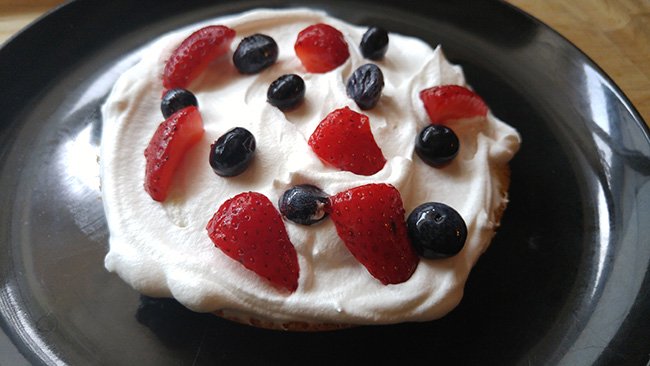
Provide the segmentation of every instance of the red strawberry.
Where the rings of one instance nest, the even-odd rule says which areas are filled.
[[[176,112],[159,125],[144,152],[146,160],[146,166],[144,188],[154,200],[161,202],[166,200],[168,189],[171,184],[174,172],[181,163],[184,155],[190,148],[202,138],[204,131],[201,115],[195,106],[190,106]]]
[[[330,214],[338,234],[354,257],[365,266],[368,272],[384,284],[395,284],[407,281],[416,269],[419,259],[409,241],[404,216],[405,212],[399,192],[393,186],[386,184],[369,184],[338,193],[330,198]]]
[[[335,28],[326,24],[319,23],[310,26],[302,30],[298,35],[294,48],[297,56],[308,71],[314,73],[324,73],[334,69],[342,64],[348,59],[349,55],[348,45],[344,38],[343,34]]]
[[[449,120],[474,117],[479,116],[486,116],[488,109],[482,98],[477,94],[467,88],[457,85],[443,85],[421,90],[420,97],[424,104],[426,110],[432,123],[441,123]]]
[[[297,256],[295,249],[289,238],[281,217],[268,198],[262,194],[254,192],[246,192],[236,195],[223,203],[207,225],[206,229],[215,246],[222,250],[225,254],[241,263],[248,269],[271,282],[275,286],[294,292],[298,286],[299,268]]]
[[[386,161],[371,132],[368,117],[346,107],[335,110],[326,116],[320,123],[310,137],[308,142],[312,149],[321,160],[339,169],[352,172],[361,175],[372,175],[383,168]]]
[[[166,63],[163,76],[163,85],[166,89],[181,88],[187,88],[192,81],[206,69],[213,60],[227,52],[236,33],[234,30],[224,26],[209,26],[198,30],[185,39],[173,52],[171,56]]]

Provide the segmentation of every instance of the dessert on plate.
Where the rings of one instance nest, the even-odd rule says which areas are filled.
[[[110,247],[104,266],[145,296],[173,297],[191,310],[209,312],[252,325],[278,329],[319,330],[363,324],[383,324],[432,320],[444,316],[460,302],[469,271],[489,245],[507,203],[508,163],[520,145],[519,133],[493,115],[481,97],[467,85],[461,67],[447,62],[440,47],[434,48],[420,40],[373,27],[355,26],[310,9],[261,10],[211,20],[166,34],[140,50],[141,59],[118,79],[103,107],[103,131],[100,157],[103,200],[110,233]]]

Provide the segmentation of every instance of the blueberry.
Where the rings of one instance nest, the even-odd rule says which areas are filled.
[[[381,60],[384,56],[387,50],[389,40],[387,31],[379,27],[370,27],[363,35],[360,45],[361,52],[364,57],[373,60]]]
[[[211,145],[209,159],[209,163],[216,174],[223,177],[230,177],[238,175],[245,171],[251,162],[256,148],[256,142],[254,136],[247,130],[241,127],[237,127],[227,132],[218,139]]]
[[[441,125],[429,125],[420,132],[416,138],[415,147],[416,152],[424,162],[433,167],[441,167],[448,163],[455,158],[459,150],[459,141],[457,135],[448,127]]]
[[[384,84],[383,72],[375,64],[365,64],[356,69],[352,75],[348,80],[347,85],[347,95],[354,100],[359,107],[363,110],[371,109],[378,103]]]
[[[296,223],[306,225],[311,225],[324,219],[328,215],[323,210],[329,199],[327,194],[317,187],[312,185],[304,184],[297,185],[286,191],[279,199],[279,208],[282,215],[287,219]]]
[[[164,117],[166,119],[176,112],[186,107],[191,106],[198,106],[198,102],[194,94],[185,89],[177,88],[168,90],[164,95],[161,102],[161,110]]]
[[[259,72],[273,64],[278,59],[278,46],[274,39],[266,35],[260,34],[254,34],[254,35],[244,38],[239,44],[233,55],[233,60],[234,64],[239,71],[244,74],[253,74]]]
[[[303,80],[300,76],[293,74],[287,74],[281,76],[270,84],[267,93],[267,101],[272,105],[282,110],[288,110],[295,107],[303,100],[305,92],[305,84]]]
[[[446,204],[435,202],[429,202],[421,205],[414,209],[407,218],[407,223],[408,233],[415,251],[421,256],[425,258],[432,259],[444,258],[452,256],[460,252],[464,245],[467,234],[467,228],[465,222],[458,212]]]

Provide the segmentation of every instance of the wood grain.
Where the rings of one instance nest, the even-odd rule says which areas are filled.
[[[507,0],[512,4],[527,12],[556,30],[579,48],[600,66],[624,92],[650,127],[650,0],[523,0]]]
[[[61,0],[0,0],[0,44],[4,43],[10,37],[36,19],[48,11],[65,2]]]
[[[629,98],[650,127],[650,0],[505,0],[509,3],[527,12],[553,28],[573,43],[596,62],[615,82]],[[49,10],[65,2],[61,0],[0,0],[0,44],[5,41],[18,31]]]

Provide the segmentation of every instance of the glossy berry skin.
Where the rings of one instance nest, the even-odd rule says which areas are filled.
[[[349,97],[353,99],[362,110],[368,110],[374,108],[380,98],[384,85],[384,79],[383,74],[380,68],[373,64],[365,64],[356,69],[348,80],[346,90]]]
[[[300,76],[293,74],[287,74],[281,76],[270,84],[267,93],[267,101],[272,105],[284,111],[286,111],[294,108],[300,104],[304,98],[305,92],[305,85],[304,81]]]
[[[144,189],[156,201],[163,202],[166,198],[173,179],[174,174],[183,161],[183,157],[190,148],[202,139],[204,132],[202,117],[196,107],[190,106],[175,113],[159,125],[144,152],[146,163]]]
[[[310,137],[308,143],[316,155],[325,163],[341,170],[348,171],[360,175],[373,175],[383,168],[386,161],[371,132],[369,118],[365,115],[354,111],[346,107],[331,112],[321,121]]]
[[[443,85],[421,90],[420,96],[431,122],[435,124],[441,124],[446,122],[452,120],[482,116],[486,116],[488,110],[487,106],[481,97],[474,92],[462,86],[456,85]]]
[[[363,56],[365,58],[373,60],[381,60],[385,55],[387,51],[389,40],[388,33],[385,29],[378,27],[370,27],[364,34],[360,43],[360,49]]]
[[[415,145],[415,150],[418,155],[424,162],[433,167],[441,167],[447,164],[457,156],[459,149],[459,139],[452,129],[442,125],[429,125],[422,130],[416,138]]]
[[[328,215],[325,211],[325,207],[329,202],[329,195],[324,192],[319,188],[315,186],[306,184],[302,184],[293,187],[283,193],[279,200],[279,207],[281,215],[289,220],[302,225],[311,225],[324,219]]]
[[[409,215],[407,221],[408,233],[412,244],[416,252],[421,256],[425,258],[432,259],[447,258],[455,255],[461,251],[465,243],[467,235],[467,228],[465,222],[458,212],[451,207],[445,204],[437,202],[429,202],[416,207]]]
[[[275,63],[278,57],[278,46],[274,39],[269,36],[262,34],[255,34],[245,38],[240,42],[233,55],[233,62],[236,68],[243,74],[254,74],[259,72]]]
[[[253,135],[247,130],[241,127],[237,127],[227,132],[216,140],[211,146],[209,158],[209,162],[214,172],[218,175],[224,177],[230,177],[238,175],[244,172],[248,167],[252,161],[256,147],[256,141]]]
[[[393,186],[386,184],[367,184],[338,193],[330,198],[330,216],[335,225],[337,233],[353,256],[367,269],[370,274],[385,285],[402,283],[408,280],[415,270],[419,262],[419,258],[410,243],[404,218],[405,213],[399,191]]]
[[[208,223],[206,227],[209,236],[216,247],[229,257],[241,263],[244,267],[260,276],[279,289],[286,291],[293,292],[297,289],[300,270],[296,251],[288,236],[284,223],[279,213],[265,195],[255,192],[244,192],[225,201],[219,208]]]
[[[324,73],[332,70],[344,63],[348,59],[349,55],[348,45],[340,31],[330,25],[319,23],[310,26],[302,30],[298,35],[294,47],[295,53],[308,72],[315,73]]]
[[[165,89],[182,88],[187,88],[193,80],[205,70],[213,60],[220,56],[225,54],[229,49],[236,32],[232,29],[219,25],[203,27],[193,33],[182,42],[172,53],[165,65],[162,81]]]
[[[164,95],[161,101],[161,111],[164,117],[167,118],[176,112],[184,108],[189,106],[193,106],[198,107],[198,102],[194,94],[189,91],[185,89],[179,88],[175,88],[167,91]]]

